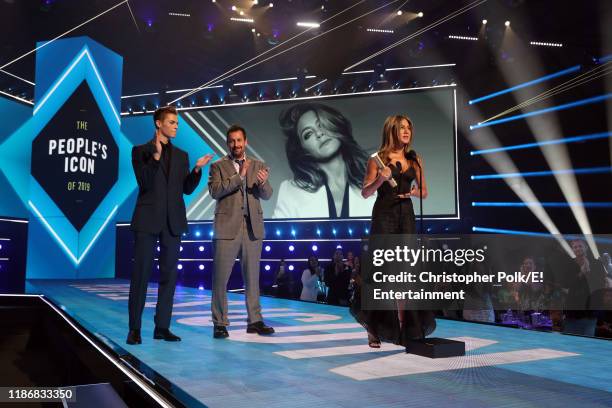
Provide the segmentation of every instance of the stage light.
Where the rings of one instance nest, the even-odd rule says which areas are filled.
[[[264,249],[265,249],[266,252],[270,252],[271,248],[270,245],[266,245]]]
[[[183,269],[183,265],[182,264],[178,264],[177,267],[178,270],[182,270]]]
[[[273,7],[275,5],[272,3],[273,2],[269,3],[269,7]]]
[[[2,249],[2,245],[0,243],[0,251]]]
[[[467,40],[473,41],[477,41],[479,39],[476,37],[463,36],[453,35],[449,35],[448,38],[450,39]]]
[[[168,13],[170,16],[187,17],[191,17],[191,15],[186,13],[182,13],[170,12]]]
[[[311,22],[297,22],[297,26],[303,27],[316,28],[320,27],[320,25],[319,23]]]
[[[511,26],[510,25],[510,21],[508,20],[506,21],[505,21],[504,25],[507,27]]]
[[[241,16],[244,16],[244,11],[241,10],[239,13]]]
[[[206,249],[205,248],[204,246],[199,246],[199,248],[198,248],[200,252],[202,252]]]
[[[335,228],[333,229],[332,230],[333,235],[336,235],[337,232]]]
[[[209,234],[210,238],[211,237],[214,235],[214,231],[210,231]]]
[[[336,249],[343,249],[342,245],[338,244],[337,243]]]
[[[160,246],[159,247],[158,245],[156,249],[158,253],[160,250]]]
[[[401,16],[403,14],[402,10],[398,10],[397,13],[398,16]]]
[[[256,34],[258,38],[259,37],[261,36],[261,33],[258,33]]]
[[[253,5],[258,5],[258,0],[253,0]]]
[[[532,41],[531,40],[530,45],[542,46],[555,47],[563,47],[563,44],[561,43],[554,43],[540,42]]]
[[[230,20],[233,21],[239,22],[254,23],[254,20],[250,18],[239,18],[231,17]]]
[[[281,231],[277,229],[276,231],[276,235],[279,236],[281,235]]]
[[[200,237],[201,233],[200,231],[196,231],[195,234],[196,237]]]
[[[293,265],[289,265],[288,267],[289,271],[293,271],[294,270],[294,266]]]
[[[316,245],[312,245],[312,248],[311,248],[313,252],[316,252],[318,250],[318,246]]]
[[[288,249],[289,249],[290,252],[293,252],[295,248],[294,245],[289,245]]]
[[[365,228],[365,233],[368,234],[369,233],[369,229],[367,228]]]
[[[296,232],[293,228],[291,231],[291,235],[295,237],[296,233]]]
[[[388,33],[393,34],[394,32],[393,30],[383,29],[367,28],[366,31],[369,32],[384,33]]]
[[[270,265],[266,264],[264,267],[265,270],[268,271],[271,269]]]
[[[231,7],[232,11],[236,11],[237,9],[238,8],[234,5]]]
[[[198,290],[204,290],[204,286],[203,285],[199,285],[198,288]],[[215,0],[212,1],[214,2]]]
[[[183,247],[181,244],[180,249],[181,253],[183,251]]]
[[[483,25],[486,25],[488,21],[485,19],[483,19],[482,22]]]
[[[205,268],[206,267],[202,264],[201,264],[198,266],[199,270],[204,270]]]
[[[316,232],[319,237],[321,234],[320,228],[319,230],[318,228]]]
[[[253,28],[250,30],[254,33],[257,31],[255,30],[257,29]]]
[[[417,15],[417,17],[421,18],[425,15],[424,14],[423,12],[419,12]]]

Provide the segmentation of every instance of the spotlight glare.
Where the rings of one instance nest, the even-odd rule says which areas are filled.
[[[422,12],[420,12],[416,15],[420,18],[422,18],[424,15],[424,13]]]
[[[402,10],[398,10],[397,13],[398,16],[401,16],[403,14]]]
[[[274,5],[271,1],[271,3],[269,3],[269,7],[274,7]]]
[[[257,29],[253,28],[250,30],[254,33],[257,31],[255,30]]]
[[[505,21],[504,25],[507,27],[511,26],[510,25],[510,21],[508,20],[506,21]]]
[[[240,11],[239,13],[242,17],[244,15],[244,11]]]
[[[231,7],[232,11],[236,11],[237,7],[234,5]]]
[[[486,25],[488,21],[485,19],[483,19],[482,22],[483,25]]]
[[[297,26],[303,27],[316,28],[320,27],[320,25],[319,23],[311,22],[297,22]]]

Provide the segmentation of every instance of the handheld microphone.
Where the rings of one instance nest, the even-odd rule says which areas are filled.
[[[385,166],[382,160],[378,155],[377,153],[372,153],[371,157],[375,162],[379,170],[382,170]],[[391,178],[387,180],[390,186],[394,188],[397,187],[397,182],[392,178]]]

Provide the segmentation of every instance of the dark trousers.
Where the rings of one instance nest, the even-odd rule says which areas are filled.
[[[141,326],[141,319],[146,300],[148,283],[151,274],[158,237],[160,250],[159,255],[159,262],[160,276],[158,290],[158,296],[154,321],[156,327],[164,329],[169,328],[171,319],[174,295],[177,277],[177,264],[179,256],[180,236],[173,236],[166,222],[160,234],[152,234],[144,232],[135,231],[134,269],[131,277],[129,299],[129,330],[139,330]]]

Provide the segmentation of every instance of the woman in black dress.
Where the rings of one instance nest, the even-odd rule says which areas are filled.
[[[362,197],[366,198],[377,192],[377,197],[373,208],[370,235],[393,234],[416,234],[415,217],[411,197],[427,197],[427,188],[423,171],[423,160],[410,149],[413,137],[413,127],[410,119],[403,115],[395,115],[387,118],[383,128],[381,145],[377,153],[384,166],[380,168],[375,159],[370,158],[368,162],[362,190]],[[430,334],[435,328],[435,319],[432,311],[405,310],[399,301],[397,311],[378,310],[374,311],[361,310],[358,289],[351,310],[355,318],[368,330],[368,339],[370,347],[380,347],[380,340],[404,345],[410,340],[420,339]],[[423,185],[418,185],[420,179]]]

